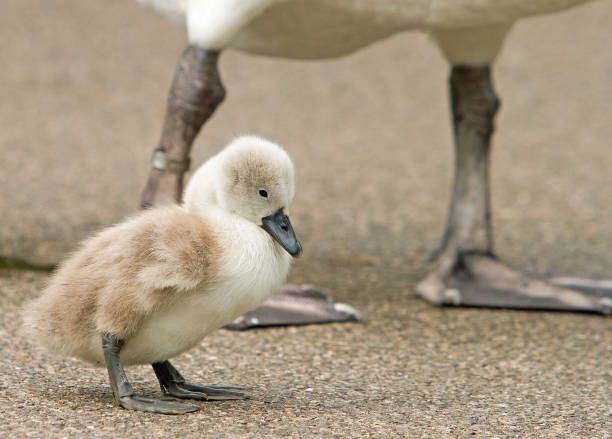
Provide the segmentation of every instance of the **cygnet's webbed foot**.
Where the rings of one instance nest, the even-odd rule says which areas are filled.
[[[176,398],[208,401],[227,400],[235,400],[248,399],[249,395],[244,388],[236,386],[223,386],[201,385],[197,385],[186,383],[169,383],[167,388],[164,389],[165,394]]]
[[[438,267],[417,285],[417,292],[420,296],[433,303],[445,305],[518,309],[548,310],[578,312],[590,312],[608,315],[612,313],[612,280],[593,280],[571,277],[558,277],[548,278],[525,274],[511,268],[499,261],[494,256],[481,253],[465,253],[454,255],[450,252],[446,252],[438,260]]]
[[[207,401],[224,400],[237,400],[250,398],[244,387],[238,386],[228,386],[198,385],[187,383],[183,377],[169,361],[163,361],[165,362],[153,363],[152,366],[159,381],[162,391],[167,395],[178,398],[185,399],[191,399]]]
[[[167,401],[148,398],[133,395],[119,398],[118,402],[120,406],[126,409],[171,415],[178,415],[198,411],[200,406],[174,401]]]
[[[282,290],[274,295],[260,307],[246,313],[230,324],[226,325],[226,329],[242,330],[261,327],[318,324],[340,322],[357,321],[361,319],[360,315],[351,305],[331,301],[327,296],[308,285],[286,284]]]
[[[102,339],[102,343],[105,360],[114,397],[117,404],[126,409],[165,414],[177,415],[192,412],[199,410],[197,405],[182,403],[174,401],[165,401],[141,397],[135,395],[119,359],[119,353],[123,345],[123,341],[111,334],[103,334]]]

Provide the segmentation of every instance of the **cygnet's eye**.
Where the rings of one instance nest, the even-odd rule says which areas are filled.
[[[268,192],[266,190],[262,189],[260,190],[259,191],[259,195],[265,198],[269,197],[268,196]]]

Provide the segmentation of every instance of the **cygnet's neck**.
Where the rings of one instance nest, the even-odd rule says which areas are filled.
[[[183,205],[185,209],[191,212],[200,212],[203,210],[215,209],[220,207],[216,196],[216,191],[215,182],[220,178],[217,160],[211,159],[201,166],[191,178],[184,192],[183,201]]]

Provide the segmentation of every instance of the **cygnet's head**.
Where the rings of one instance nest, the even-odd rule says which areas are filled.
[[[213,203],[225,210],[241,217],[263,228],[292,255],[297,256],[301,251],[301,246],[294,233],[286,212],[294,197],[295,191],[295,173],[293,164],[287,153],[277,144],[255,136],[243,136],[236,139],[200,169],[194,176],[185,194],[186,204],[206,209],[205,204]],[[210,192],[204,190],[199,183],[212,186],[214,193],[213,197],[198,196]]]
[[[261,138],[253,136],[243,136],[234,140],[217,156],[219,173],[215,183],[216,189],[216,198],[219,206],[231,212],[239,215],[261,226],[263,217],[269,216],[280,209],[287,209],[293,199],[295,192],[295,173],[292,161],[284,150],[276,144]]]

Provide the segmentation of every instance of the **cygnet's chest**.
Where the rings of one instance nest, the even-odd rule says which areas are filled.
[[[150,316],[136,335],[126,343],[122,355],[127,364],[156,361],[170,358],[194,346],[208,333],[225,325],[244,313],[257,307],[281,287],[288,274],[291,258],[262,228],[254,227],[229,227],[220,234],[222,251],[219,272],[213,281],[180,296],[172,303]]]
[[[236,306],[240,309],[235,317],[259,305],[280,287],[286,278],[290,267],[291,259],[288,253],[273,240],[269,234],[258,226],[242,228],[233,228],[228,231],[224,251],[224,257],[213,289],[226,292],[219,297],[219,308],[231,310]]]

